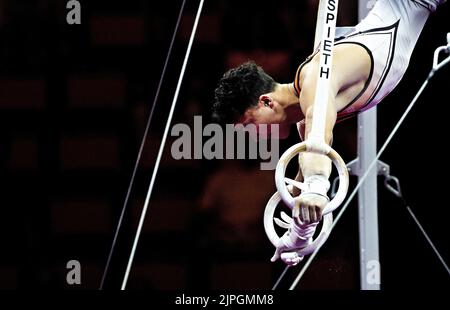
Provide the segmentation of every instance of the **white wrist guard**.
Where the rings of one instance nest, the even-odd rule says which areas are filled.
[[[299,196],[310,194],[314,194],[322,196],[328,199],[329,200],[328,196],[327,194],[330,187],[330,183],[326,177],[322,175],[314,175],[304,179],[304,185],[306,185],[306,190],[302,191],[301,195]]]

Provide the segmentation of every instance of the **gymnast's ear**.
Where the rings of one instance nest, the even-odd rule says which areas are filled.
[[[261,107],[268,107],[272,109],[274,105],[273,100],[270,96],[266,95],[261,95],[259,98],[258,106]]]

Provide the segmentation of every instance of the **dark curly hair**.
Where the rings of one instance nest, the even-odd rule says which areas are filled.
[[[272,77],[265,73],[263,69],[255,64],[252,60],[241,65],[226,72],[219,82],[215,92],[215,101],[212,108],[212,120],[220,124],[232,123],[236,121],[249,107],[256,106],[260,95],[266,93],[274,91],[276,84]]]

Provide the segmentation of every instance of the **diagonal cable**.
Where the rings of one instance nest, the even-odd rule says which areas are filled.
[[[117,226],[115,232],[110,250],[104,271],[102,277],[99,289],[102,290],[104,286],[105,281],[116,245],[118,236],[122,225],[125,212],[127,208],[129,199],[134,183],[135,178],[139,165],[147,137],[150,126],[161,89],[167,69],[168,65],[172,52],[174,44],[180,23],[181,19],[183,15],[186,0],[183,0],[179,13],[174,31],[172,37],[158,85],[151,110],[147,121],[146,126],[139,150],[130,181]]]
[[[153,190],[156,177],[159,167],[171,123],[176,105],[189,58],[195,36],[196,31],[202,11],[204,0],[200,0],[200,3],[197,12],[190,38],[181,70],[174,96],[161,143],[155,164],[145,202],[141,214],[139,223],[128,262],[121,288],[121,290],[125,290],[136,251],[137,246],[142,229],[144,221],[148,208],[149,203]]]

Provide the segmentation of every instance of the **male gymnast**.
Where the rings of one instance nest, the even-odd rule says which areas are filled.
[[[376,105],[392,91],[401,80],[408,66],[413,49],[428,18],[445,0],[378,0],[373,8],[361,22],[354,27],[337,28],[327,110],[325,139],[327,144],[331,145],[335,123],[356,115]],[[221,79],[215,91],[215,102],[213,106],[213,118],[220,123],[255,124],[259,135],[270,136],[270,130],[263,133],[259,125],[279,124],[279,138],[286,138],[291,125],[296,123],[301,140],[308,138],[312,123],[315,92],[319,67],[319,45],[315,52],[298,67],[293,83],[278,83],[253,62],[247,62],[226,72]],[[313,225],[322,219],[322,212],[329,201],[327,194],[330,184],[328,180],[331,172],[331,162],[327,156],[307,152],[299,154],[299,171],[295,179],[309,184],[314,183],[314,192],[301,193],[297,200],[298,216],[303,225]],[[286,249],[294,247],[296,243],[294,239]],[[296,196],[300,193],[295,189],[291,193]]]

